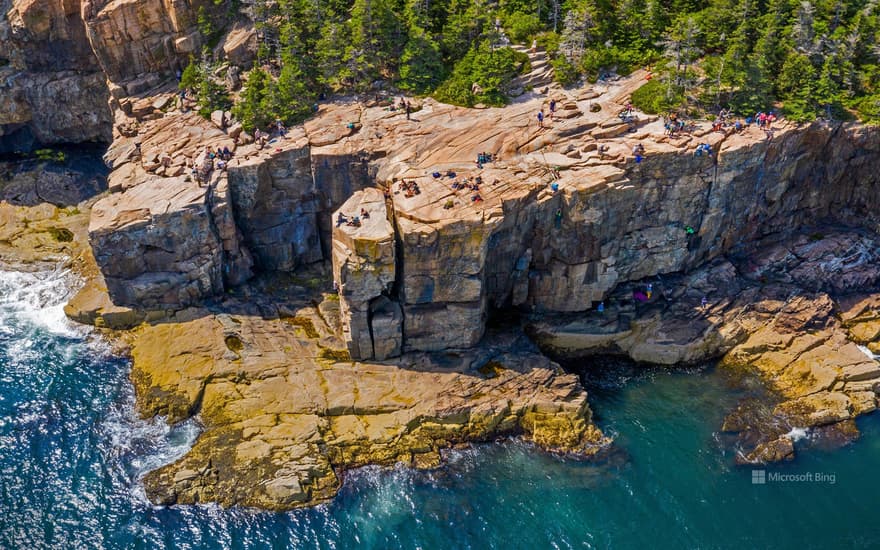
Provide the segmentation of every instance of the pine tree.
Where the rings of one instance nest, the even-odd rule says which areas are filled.
[[[401,56],[406,39],[402,29],[403,25],[400,17],[401,7],[396,0],[355,0],[348,23],[350,31],[351,44],[346,53],[347,64],[357,87],[363,89],[377,79],[391,76],[396,72],[397,61]]]
[[[276,82],[272,85],[270,94],[271,98],[270,102],[273,115],[288,125],[300,122],[309,116],[312,111],[312,107],[317,96],[314,85],[308,81],[300,64],[300,59],[288,51],[282,58],[282,69]]]
[[[320,83],[332,89],[354,86],[354,75],[350,69],[347,57],[347,46],[350,42],[349,38],[348,27],[345,23],[335,20],[325,21],[322,27],[320,36],[315,47],[315,53],[317,72],[316,77]]]
[[[400,79],[401,77],[400,88],[420,94],[427,93],[434,90],[443,79],[445,71],[439,46],[424,30],[411,24],[409,34],[409,39],[401,56]]]
[[[257,128],[266,128],[271,122],[271,107],[269,101],[269,88],[271,81],[270,76],[262,68],[256,67],[248,73],[246,84],[240,99],[235,106],[232,111],[236,118],[241,121],[243,128],[250,133]]]
[[[589,44],[594,40],[594,30],[596,26],[591,13],[585,8],[582,9],[569,11],[565,18],[560,38],[559,51],[570,63],[576,66],[579,65]]]
[[[686,95],[688,91],[694,84],[690,70],[692,65],[701,53],[697,46],[697,38],[700,32],[695,20],[692,16],[678,18],[669,29],[664,43],[666,56],[669,60],[669,66],[671,73],[667,79],[667,98],[670,99],[679,92]]]

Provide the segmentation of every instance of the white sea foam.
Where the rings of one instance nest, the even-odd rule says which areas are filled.
[[[146,473],[175,461],[187,453],[192,447],[201,432],[201,426],[197,419],[190,419],[172,426],[167,423],[165,417],[155,417],[145,421],[137,415],[133,390],[130,386],[126,386],[120,399],[111,409],[102,422],[100,432],[106,435],[103,452],[108,462],[117,464],[124,468],[124,472],[120,472],[124,478],[124,483],[132,487],[134,497],[146,505],[147,499],[142,487],[138,482]]]
[[[784,435],[793,441],[799,441],[808,438],[809,434],[809,430],[805,428],[794,427],[787,433]]]
[[[82,282],[68,270],[57,269],[52,271],[22,272],[0,270],[0,334],[15,334],[16,338],[7,341],[8,357],[12,359],[3,369],[6,373],[26,371],[28,376],[39,376],[43,373],[33,369],[39,364],[45,351],[41,341],[46,333],[56,337],[77,340],[74,344],[65,346],[61,353],[73,355],[84,352],[83,346],[88,346],[88,354],[111,357],[110,345],[87,327],[74,323],[67,318],[62,309]],[[161,416],[145,421],[137,415],[133,389],[130,384],[124,384],[120,395],[101,421],[99,431],[104,437],[100,446],[108,464],[114,465],[119,475],[118,481],[133,488],[137,500],[147,501],[138,480],[147,472],[177,460],[191,449],[201,430],[198,420],[192,419],[170,427]],[[23,414],[17,421],[27,421]]]
[[[52,271],[22,272],[0,270],[0,330],[14,321],[23,321],[57,336],[72,338],[81,338],[87,334],[88,330],[68,320],[62,308],[81,282],[69,270],[57,269]]]

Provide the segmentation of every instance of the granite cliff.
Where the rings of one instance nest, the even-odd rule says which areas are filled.
[[[810,428],[839,439],[857,435],[853,418],[875,410],[880,368],[857,344],[877,345],[875,209],[877,130],[856,124],[777,125],[771,134],[753,127],[740,132],[712,132],[706,123],[675,139],[665,136],[660,122],[647,115],[626,123],[616,116],[641,74],[604,90],[552,91],[564,108],[547,128],[538,128],[530,119],[546,98],[535,94],[503,109],[465,110],[425,100],[412,121],[382,103],[328,103],[309,122],[261,148],[232,141],[226,129],[180,114],[142,122],[139,137],[117,140],[110,154],[117,168],[109,179],[115,192],[95,205],[89,233],[113,303],[131,308],[133,323],[183,310],[135,339],[135,377],[144,409],[182,418],[199,412],[210,428],[192,454],[147,478],[149,492],[164,503],[207,499],[281,507],[328,497],[338,482],[328,473],[367,462],[433,464],[437,451],[457,441],[481,440],[493,433],[523,433],[550,448],[593,449],[603,438],[594,428],[575,427],[568,404],[545,417],[564,426],[553,438],[536,437],[527,411],[542,410],[534,404],[515,405],[510,419],[473,429],[474,415],[499,362],[511,374],[531,351],[524,349],[500,362],[480,353],[505,348],[485,339],[488,317],[511,308],[527,313],[526,330],[545,351],[563,361],[596,353],[623,354],[643,363],[686,364],[722,358],[722,367],[760,376],[773,394],[773,407],[732,411],[723,429],[739,435],[742,463],[793,458],[792,428]],[[236,430],[263,415],[265,392],[252,389],[264,375],[257,362],[234,375],[224,364],[251,364],[242,356],[208,361],[180,351],[167,356],[159,341],[186,342],[186,332],[167,332],[230,311],[250,314],[217,324],[215,340],[230,336],[262,361],[277,349],[296,350],[280,325],[288,318],[318,339],[306,361],[280,360],[279,372],[297,371],[271,383],[279,391],[296,394],[308,368],[323,372],[321,357],[333,357],[331,372],[347,372],[367,402],[348,411],[372,434],[341,454],[333,449],[340,436],[334,410],[317,406],[314,430],[294,421],[301,414],[272,416],[266,429],[285,429],[295,441],[318,436],[321,459],[305,447],[290,456],[287,439],[260,436],[262,455],[279,457],[261,470],[260,479],[283,479],[290,493],[215,493],[217,487],[254,474],[254,459],[217,463],[217,454],[248,439]],[[419,394],[424,375],[391,383],[400,400],[436,407],[419,418],[444,418],[451,410],[437,407],[467,379],[466,420],[440,436],[407,419],[402,437],[400,412],[379,433],[369,407],[385,408],[390,401],[367,392],[377,368],[407,369],[426,360],[442,371],[450,353],[457,357],[456,378],[431,378],[432,392]],[[289,306],[268,305],[246,280],[291,272],[297,277],[330,261],[333,270],[312,275],[313,284],[336,287],[337,304],[318,297],[317,315]],[[235,148],[235,158],[203,187],[187,180],[186,167],[204,163],[203,145]],[[543,367],[528,371],[551,377],[571,395],[583,395],[579,385]],[[258,313],[272,338],[251,335],[247,319]],[[243,290],[259,307],[232,306],[225,295]],[[216,313],[190,313],[207,299]],[[630,152],[641,142],[646,157],[637,163]],[[481,152],[493,153],[492,162],[474,163]],[[713,154],[696,154],[700,143],[710,144]],[[655,295],[637,299],[650,282]],[[206,407],[206,397],[229,405]],[[140,156],[132,155],[134,139],[140,142]]]
[[[285,271],[327,259],[332,259],[342,302],[350,353],[356,358],[388,357],[404,352],[468,348],[480,341],[490,309],[514,306],[545,312],[587,312],[621,283],[692,269],[724,254],[746,250],[767,235],[785,236],[821,223],[837,222],[868,228],[875,226],[877,130],[859,125],[817,123],[807,127],[783,126],[769,139],[756,128],[730,135],[702,129],[672,141],[651,117],[627,125],[615,116],[638,77],[600,97],[583,90],[585,100],[572,96],[551,128],[539,129],[528,123],[543,99],[537,98],[502,109],[469,111],[425,101],[416,123],[380,106],[325,105],[318,116],[261,151],[246,145],[208,187],[199,187],[182,173],[204,144],[232,144],[219,129],[198,128],[195,118],[172,117],[149,123],[141,137],[142,158],[117,166],[110,187],[126,188],[129,180],[141,183],[97,203],[89,232],[114,302],[144,309],[189,306],[247,279],[251,271]],[[358,216],[362,208],[373,213],[360,227],[333,224],[339,215]],[[172,177],[151,173],[162,155],[171,157]],[[636,164],[629,152],[637,142],[647,146],[647,159]],[[191,134],[166,141],[168,129],[186,126]],[[473,161],[484,150],[496,158],[479,169]],[[695,155],[696,143],[710,143],[716,155]],[[387,191],[387,202],[373,191],[355,192],[377,186]],[[591,102],[605,103],[599,114],[587,113]],[[419,193],[407,192],[400,183],[418,186]]]
[[[175,422],[196,415],[205,429],[191,453],[144,478],[150,498],[167,504],[213,501],[283,509],[331,498],[347,468],[369,463],[436,466],[445,448],[513,433],[557,451],[593,456],[609,442],[594,425],[582,384],[534,347],[561,361],[609,352],[643,362],[678,364],[720,359],[723,367],[758,375],[774,395],[772,410],[733,410],[722,428],[742,435],[741,462],[762,462],[793,457],[792,427],[854,436],[854,417],[875,410],[880,370],[871,352],[880,351],[877,251],[878,129],[853,123],[777,124],[772,131],[713,132],[705,122],[671,138],[654,116],[617,117],[645,74],[594,87],[527,93],[504,109],[462,109],[424,99],[409,118],[387,97],[336,100],[319,105],[314,117],[260,148],[228,113],[214,112],[210,122],[177,108],[173,74],[202,44],[195,17],[204,2],[6,0],[0,6],[0,154],[55,143],[108,142],[109,193],[80,207],[91,210],[87,236],[95,259],[85,250],[85,213],[38,203],[72,204],[104,187],[63,169],[3,168],[2,198],[0,248],[5,261],[33,261],[73,255],[89,282],[65,309],[74,319],[112,329],[130,344],[139,409]],[[250,62],[256,34],[243,18],[220,40],[215,52],[240,67]],[[521,312],[529,341],[518,326],[490,329],[489,319]],[[560,107],[541,128],[533,116],[552,96]],[[225,167],[207,157],[205,147],[235,151]],[[212,168],[201,183],[194,174]]]

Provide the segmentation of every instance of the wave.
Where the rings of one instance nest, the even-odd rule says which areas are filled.
[[[89,332],[88,328],[74,323],[67,318],[63,310],[65,304],[81,285],[82,281],[69,270],[60,268],[50,271],[24,272],[0,270],[0,331],[10,333],[10,325],[18,325],[23,322],[59,337],[78,339],[84,338]]]
[[[132,496],[143,505],[149,503],[140,481],[146,473],[171,463],[182,457],[191,449],[202,430],[202,426],[198,419],[194,418],[172,425],[166,423],[166,418],[159,416],[145,420],[137,414],[134,392],[131,384],[124,384],[120,394],[100,423],[98,430],[102,439],[99,446],[105,462],[117,466],[117,482],[130,488]]]

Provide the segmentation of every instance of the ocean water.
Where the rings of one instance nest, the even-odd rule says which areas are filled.
[[[0,548],[378,548],[478,548],[880,548],[880,421],[870,416],[860,423],[864,438],[838,450],[809,449],[790,464],[768,467],[762,472],[733,466],[733,449],[717,432],[724,414],[746,393],[710,367],[689,371],[635,370],[606,363],[587,368],[592,405],[602,428],[616,436],[616,447],[603,462],[592,463],[547,455],[514,440],[448,454],[448,466],[432,472],[367,468],[348,474],[339,496],[330,504],[283,514],[244,509],[223,510],[215,506],[157,508],[146,501],[138,481],[143,473],[182,454],[199,433],[193,421],[170,429],[161,420],[143,421],[135,415],[126,361],[112,356],[106,345],[85,330],[67,323],[61,310],[72,279],[62,272],[28,274],[0,272]]]

